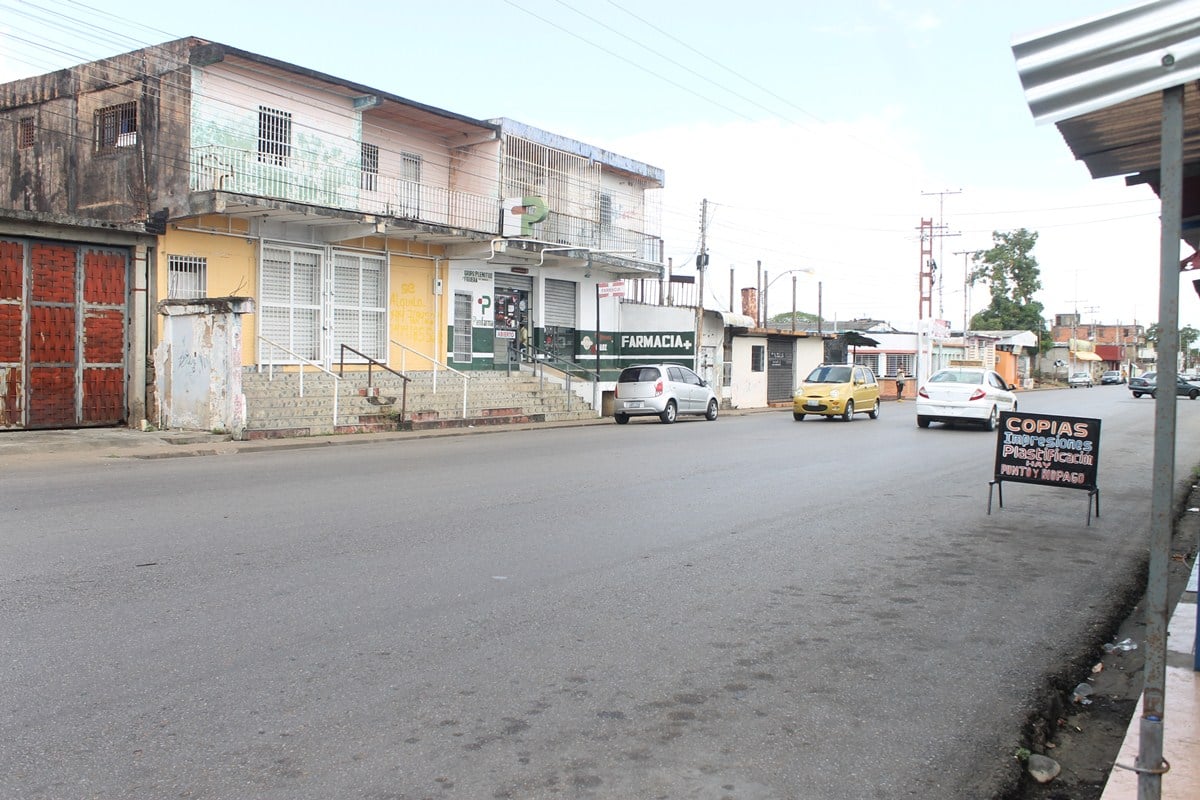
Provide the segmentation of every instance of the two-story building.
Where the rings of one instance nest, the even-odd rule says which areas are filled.
[[[415,371],[441,362],[462,371],[505,367],[512,344],[524,341],[569,359],[602,359],[610,370],[620,365],[614,334],[624,330],[619,308],[601,309],[599,285],[662,276],[661,169],[506,119],[478,120],[305,68],[202,39],[186,38],[0,86],[0,366],[0,427],[47,427],[132,422],[151,415],[157,391],[154,356],[164,326],[156,311],[161,300],[244,297],[242,367],[382,363]]]

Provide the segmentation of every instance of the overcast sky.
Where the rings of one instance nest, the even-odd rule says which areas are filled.
[[[0,0],[0,81],[24,77],[191,34],[317,70],[477,119],[510,117],[665,169],[663,237],[677,271],[689,271],[699,244],[702,198],[709,200],[707,308],[727,308],[732,287],[755,286],[758,261],[772,279],[771,314],[791,310],[791,269],[799,269],[798,308],[815,313],[819,281],[826,318],[874,317],[911,330],[918,317],[919,224],[929,218],[946,234],[932,245],[942,279],[933,299],[933,314],[961,327],[966,299],[973,314],[988,302],[982,286],[964,294],[965,252],[989,248],[993,231],[1036,230],[1046,316],[1077,311],[1088,321],[1151,324],[1158,316],[1158,200],[1147,187],[1126,187],[1122,178],[1093,181],[1053,126],[1035,126],[1023,96],[1011,51],[1013,39],[1137,4],[1105,0],[893,0],[788,0],[734,3],[709,0],[482,0],[337,3],[209,0],[201,5],[142,1]],[[1181,321],[1200,327],[1200,303],[1188,279],[1181,290]]]

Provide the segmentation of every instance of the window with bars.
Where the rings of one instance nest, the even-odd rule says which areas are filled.
[[[27,149],[33,147],[35,140],[35,126],[33,117],[20,118],[17,129],[17,149]]]
[[[263,163],[279,166],[287,166],[291,156],[292,124],[292,113],[263,106],[259,106],[258,118],[259,124],[258,149],[258,160]]]
[[[363,142],[361,146],[360,177],[360,188],[365,191],[377,191],[379,174],[379,146],[374,144]]]
[[[864,366],[872,370],[872,372],[878,372],[880,357],[878,353],[856,353],[853,360],[855,365]]]
[[[761,372],[765,371],[765,355],[766,347],[763,345],[753,345],[751,349],[751,370],[754,372]]]
[[[99,109],[95,113],[95,144],[97,152],[117,150],[115,149],[135,146],[137,142],[137,103],[132,101]]]
[[[894,377],[899,369],[903,369],[904,374],[910,376],[915,375],[914,354],[887,354],[887,370],[886,375],[889,377]]]
[[[168,255],[168,298],[177,299],[185,299],[202,298],[207,295],[206,257]]]

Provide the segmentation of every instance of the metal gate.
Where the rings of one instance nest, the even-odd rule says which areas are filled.
[[[781,337],[767,337],[767,403],[790,402],[793,398],[795,383],[793,370],[794,350],[794,339]]]
[[[59,428],[117,424],[125,421],[127,405],[126,375],[128,284],[130,261],[128,250],[96,247],[84,243],[8,239],[0,240],[0,428]]]
[[[546,279],[545,284],[545,311],[544,344],[546,349],[563,359],[574,360],[575,336],[577,325],[577,286],[575,282],[552,279]]]

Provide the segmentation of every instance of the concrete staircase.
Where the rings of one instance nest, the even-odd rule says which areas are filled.
[[[544,382],[526,372],[469,372],[465,418],[463,412],[463,379],[453,373],[438,371],[437,392],[433,392],[433,372],[409,372],[405,420],[399,418],[404,399],[401,379],[376,369],[372,373],[372,386],[368,389],[366,371],[346,372],[339,381],[320,371],[305,372],[301,398],[299,373],[276,371],[272,380],[265,371],[247,370],[241,375],[247,411],[246,439],[282,438],[343,433],[353,433],[594,419],[597,413],[574,393],[569,397],[563,385],[547,376]],[[334,419],[334,385],[338,387],[336,425]]]

